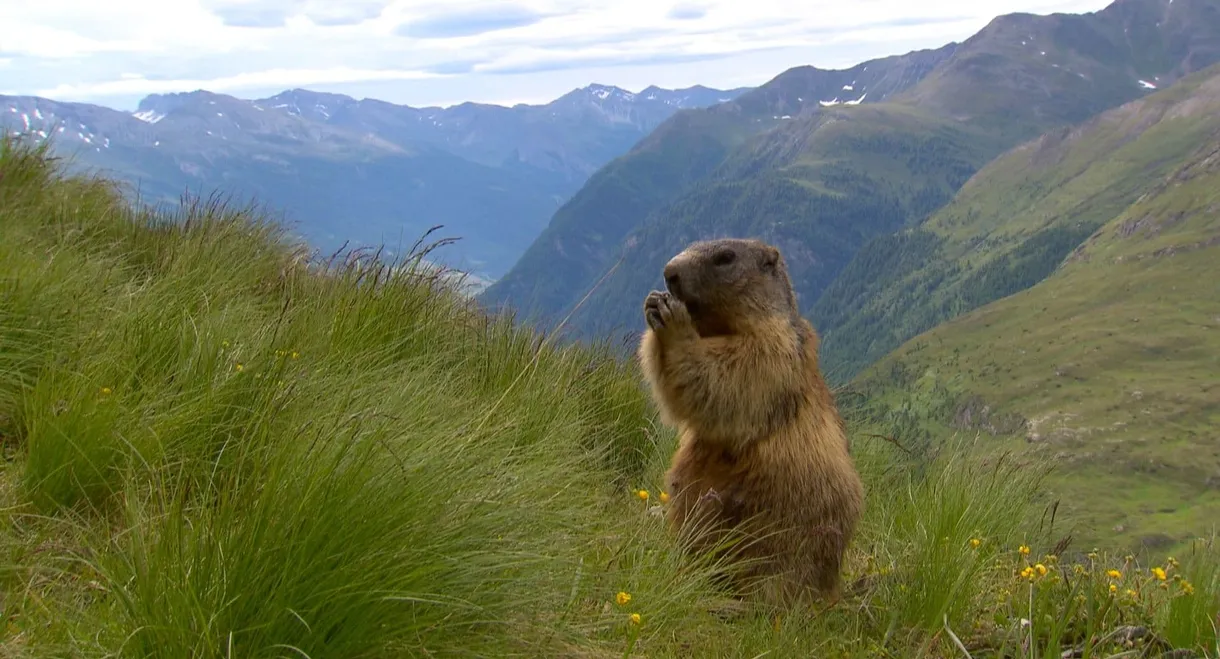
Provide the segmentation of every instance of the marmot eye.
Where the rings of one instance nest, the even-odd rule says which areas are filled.
[[[735,259],[735,252],[728,250],[722,250],[713,255],[713,264],[719,266],[724,266],[733,263]]]

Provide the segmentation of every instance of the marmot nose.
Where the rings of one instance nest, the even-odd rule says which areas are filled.
[[[667,288],[673,294],[678,295],[679,293],[680,279],[677,273],[667,272],[664,276]]]

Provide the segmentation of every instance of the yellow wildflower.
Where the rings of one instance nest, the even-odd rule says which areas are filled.
[[[1108,577],[1112,578],[1117,579],[1121,578],[1122,576],[1121,572],[1115,569],[1111,569],[1106,572]]]
[[[1041,563],[1035,564],[1035,568],[1040,576],[1044,576],[1048,573],[1048,568]]]
[[[1168,577],[1164,569],[1160,567],[1154,567],[1149,571],[1159,580],[1163,581]]]
[[[641,489],[637,492],[637,496],[642,500],[646,501],[649,497],[649,491]]]
[[[1117,588],[1118,588],[1116,584],[1110,584],[1109,589],[1112,594],[1117,592]]]
[[[1187,595],[1193,594],[1194,590],[1193,585],[1186,581],[1182,581],[1180,584],[1182,592]]]
[[[632,613],[630,616],[631,623],[637,625],[641,623],[641,617],[639,613]]]
[[[972,538],[970,541],[970,545],[974,548],[978,548],[981,544],[981,540],[978,538]]]
[[[1032,581],[1034,580],[1034,574],[1035,576],[1034,568],[1027,566],[1021,571],[1020,576],[1025,579]]]
[[[235,369],[237,372],[241,372],[244,370],[244,366],[240,363],[236,363],[235,365]]]
[[[659,495],[659,500],[663,503],[667,503],[669,499],[669,495],[665,492],[661,491]]]
[[[112,394],[112,389],[109,387],[102,387],[100,391],[100,392],[103,396],[107,396],[111,394]]]
[[[1128,588],[1125,592],[1126,595],[1131,598],[1134,599],[1138,597],[1138,593],[1134,590]]]
[[[1167,557],[1167,564],[1172,568],[1177,568],[1179,565],[1178,561],[1172,557]]]
[[[631,599],[631,595],[629,593],[620,591],[616,596],[616,602],[620,605],[624,605],[628,603]]]
[[[230,347],[230,342],[226,340],[222,341],[222,348],[226,349]]]
[[[1031,552],[1029,547],[1025,545],[1021,545],[1018,549],[1018,552],[1022,555],[1027,555]]]
[[[292,351],[291,354],[291,359],[295,360],[299,358],[300,354],[296,351]]]

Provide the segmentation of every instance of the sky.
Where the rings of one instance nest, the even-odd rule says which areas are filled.
[[[177,0],[0,0],[0,95],[32,95],[132,110],[146,94],[206,90],[255,99],[296,87],[418,106],[446,106],[468,101],[503,104],[543,103],[590,83],[609,84],[636,91],[650,85],[677,88],[700,84],[721,89],[759,85],[792,66],[848,67],[865,60],[964,40],[1000,13],[1095,12],[1109,0],[942,0],[927,4],[903,0]]]

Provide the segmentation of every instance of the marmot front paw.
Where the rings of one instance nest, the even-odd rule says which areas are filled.
[[[691,319],[685,304],[667,292],[653,291],[647,295],[644,305],[645,318],[649,327],[655,331],[661,331],[665,329],[673,329],[690,325]]]

